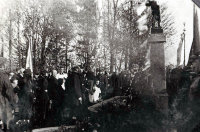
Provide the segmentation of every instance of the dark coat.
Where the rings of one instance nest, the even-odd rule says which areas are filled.
[[[169,96],[174,96],[178,94],[178,90],[182,87],[180,86],[185,82],[180,82],[183,80],[184,80],[185,77],[182,76],[182,71],[183,73],[182,69],[178,68],[174,68],[176,69],[173,69],[167,73],[167,92]]]
[[[120,96],[122,91],[121,86],[121,80],[119,75],[116,75],[116,73],[113,73],[111,77],[111,86],[112,86],[114,91],[113,92],[114,96]]]
[[[74,83],[73,88],[75,89],[73,89],[76,97],[78,98],[82,97],[82,92],[81,87],[82,83],[81,85],[81,80],[79,75],[80,74],[76,73],[74,75],[73,81]]]
[[[35,88],[35,84],[33,80],[31,79],[26,79],[25,77],[24,82],[25,82],[24,87],[20,90],[19,95],[19,100],[20,118],[23,119],[30,119],[32,117],[33,113],[33,105],[35,96],[34,92]]]
[[[52,100],[56,101],[59,100],[58,84],[58,81],[55,77],[51,76],[49,79],[48,85],[49,83],[48,87],[48,91],[49,99]]]
[[[36,94],[37,97],[35,97],[39,99],[38,100],[44,101],[48,101],[49,99],[48,93],[46,92],[48,89],[48,82],[46,78],[47,77],[39,76],[37,82],[38,88]]]
[[[199,100],[200,96],[200,76],[198,76],[194,78],[192,83],[190,87],[190,91],[189,94],[190,100],[194,100],[195,99]]]
[[[98,74],[97,78],[100,82],[100,87],[102,91],[108,90],[107,89],[108,83],[108,79],[107,75],[103,74]]]
[[[90,80],[95,80],[95,76],[93,72],[92,71],[88,71],[86,74],[87,79]]]
[[[70,73],[70,74],[67,80],[68,94],[70,105],[76,106],[80,104],[79,103],[78,98],[82,97],[82,85],[80,77],[81,76],[77,73],[74,72]]]
[[[62,87],[63,82],[64,80],[60,78],[59,80],[58,78],[58,87],[57,91],[60,97],[59,98],[60,102],[64,99],[65,91]]]
[[[18,85],[21,90],[24,86],[24,77],[23,77],[19,74],[17,74]]]
[[[8,75],[2,72],[0,72],[0,116],[1,120],[5,123],[10,120],[12,120],[12,114],[11,112],[12,108],[10,104],[14,105],[16,101],[14,100],[16,99],[14,95],[15,95],[11,84],[9,80]]]
[[[10,103],[14,103],[15,102],[14,93],[11,83],[10,83],[8,75],[3,73],[4,72],[0,72],[0,94],[1,92],[0,96],[2,96],[2,97],[7,99]]]

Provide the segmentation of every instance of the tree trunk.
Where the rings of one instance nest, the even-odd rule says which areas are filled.
[[[128,46],[126,46],[125,53],[125,70],[129,69],[128,68]]]
[[[104,70],[105,72],[107,68],[106,67],[106,63],[107,63],[106,59],[106,55],[105,46],[104,48]]]
[[[20,39],[20,20],[19,16],[20,17],[18,12],[17,16],[18,14],[17,27],[17,34],[18,46],[18,50],[19,56],[18,54],[19,68],[23,67],[22,66],[21,56],[21,52]]]
[[[33,36],[33,41],[32,39],[33,49],[33,70],[37,69],[36,66],[36,44],[34,38],[34,34]]]
[[[46,36],[44,36],[42,37],[41,50],[41,63],[40,68],[45,68],[46,61],[45,54],[45,48],[46,40]]]
[[[113,41],[115,32],[116,18],[117,12],[117,8],[118,0],[116,2],[113,0],[113,6],[114,4],[113,12],[114,10],[113,21],[113,27],[111,31],[109,28],[108,29],[109,33],[110,47],[110,51],[111,49],[110,54],[111,58],[110,59],[110,71],[112,74],[113,70],[114,65],[113,67],[114,63],[114,49],[115,51]],[[109,21],[110,17],[109,19],[110,12],[110,8],[109,10],[110,6],[109,0],[108,1],[108,27],[111,25],[109,25]]]
[[[121,71],[122,59],[123,57],[124,51],[123,49],[121,56],[119,64],[119,71]]]
[[[66,63],[66,67],[65,68],[67,72],[68,68],[68,40],[66,40],[66,48],[65,57]]]
[[[114,65],[114,55],[112,49],[110,52],[111,57],[110,58],[110,73],[114,72],[113,71]]]
[[[130,50],[129,55],[129,68],[127,69],[131,70],[134,62],[133,63],[134,59],[134,55],[133,57],[134,50],[133,52],[133,47],[132,40],[129,45],[129,52]]]
[[[11,56],[12,52],[12,25],[11,14],[11,10],[10,8],[9,13],[10,21],[8,31],[9,29],[9,67],[11,72],[12,68],[12,63],[11,59],[12,55]]]
[[[130,11],[129,9],[130,13],[130,21],[132,22],[129,23],[130,29],[130,33],[129,31],[130,40],[128,48],[129,46],[129,68],[127,69],[131,70],[132,68],[133,62],[134,64],[133,59],[133,51],[134,53],[133,48],[133,43],[132,39],[134,38],[132,31],[134,30],[133,23],[133,15],[132,17],[133,11],[132,13],[133,7],[133,1],[130,1]]]
[[[56,45],[56,49],[55,60],[55,69],[58,70],[58,51],[57,53],[58,46],[57,37],[58,37],[57,35],[55,41]]]

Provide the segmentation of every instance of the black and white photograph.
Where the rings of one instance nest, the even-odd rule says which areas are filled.
[[[200,0],[0,0],[0,132],[200,132]]]

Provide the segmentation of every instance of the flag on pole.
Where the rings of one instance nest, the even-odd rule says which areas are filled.
[[[32,57],[32,47],[31,43],[29,43],[28,52],[27,51],[26,65],[26,69],[30,69],[31,71],[32,72],[33,72],[33,68]]]
[[[144,48],[144,45],[146,47],[147,51],[145,58],[145,65],[143,69],[143,71],[148,70],[146,69],[150,68],[150,53],[151,47],[152,46],[148,45],[148,41],[146,41],[148,40],[144,41],[142,45],[140,46]]]
[[[184,34],[181,34],[181,40],[179,44],[179,46],[177,50],[177,66],[179,66],[181,62],[181,58],[182,50],[183,42],[184,38],[183,40]]]

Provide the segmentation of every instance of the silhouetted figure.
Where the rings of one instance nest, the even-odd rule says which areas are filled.
[[[48,87],[48,92],[50,103],[50,109],[49,107],[50,111],[49,116],[50,120],[49,118],[50,124],[48,124],[52,126],[58,125],[59,110],[58,109],[61,103],[60,101],[60,97],[59,90],[58,91],[59,86],[58,81],[56,77],[57,76],[57,72],[58,71],[54,70],[53,69],[51,77],[49,78]]]
[[[9,124],[12,119],[12,107],[15,103],[15,98],[14,98],[15,96],[13,88],[9,80],[8,75],[2,72],[0,72],[0,118],[5,125],[4,124],[4,129],[9,129]]]
[[[28,129],[32,129],[32,126],[31,126],[33,119],[32,121],[34,109],[33,105],[35,96],[34,98],[34,95],[35,85],[32,78],[32,74],[30,69],[26,69],[24,72],[24,85],[19,94],[19,120],[26,120],[27,122]]]
[[[114,72],[111,76],[110,80],[111,82],[111,86],[113,89],[113,96],[120,96],[122,91],[121,84],[121,82],[119,74],[118,74]]]
[[[46,126],[45,125],[46,118],[47,114],[48,106],[49,99],[48,92],[48,83],[47,79],[45,75],[45,71],[42,71],[40,75],[36,81],[37,81],[36,98],[36,118],[37,118],[36,122],[37,126],[42,127]]]
[[[79,115],[80,112],[78,111],[81,109],[79,109],[81,105],[83,102],[82,102],[83,100],[82,95],[81,80],[78,72],[78,68],[76,68],[73,70],[73,74],[72,72],[73,76],[72,84],[71,95],[73,104],[72,105],[72,109],[73,107],[75,111],[74,113],[75,115]]]

